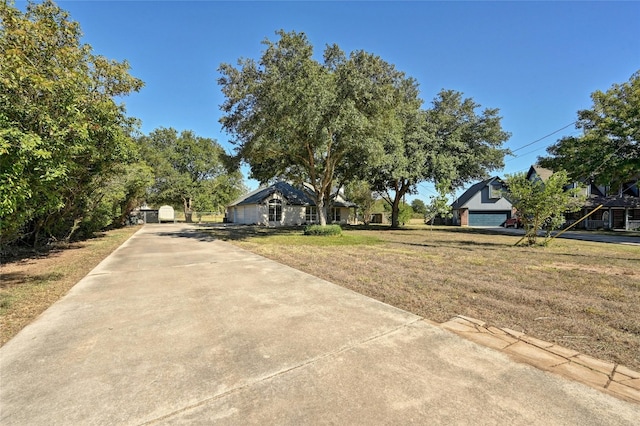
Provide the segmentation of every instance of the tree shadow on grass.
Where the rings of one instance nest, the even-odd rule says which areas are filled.
[[[480,242],[468,240],[456,241],[455,242],[439,240],[432,240],[427,243],[397,242],[393,243],[419,247],[437,248],[444,247],[472,251],[477,250],[471,247],[481,247],[485,249],[496,250],[502,250],[513,246],[509,244],[500,243]]]
[[[199,224],[194,228],[177,232],[160,232],[156,235],[180,238],[188,238],[206,242],[219,240],[222,241],[237,241],[246,240],[252,238],[261,238],[278,235],[302,234],[305,227],[271,227],[248,225],[237,225],[219,224],[215,225]]]
[[[63,242],[57,242],[36,248],[25,246],[11,246],[0,252],[0,264],[8,264],[17,262],[42,259],[59,254],[65,251],[83,248],[81,242],[73,242],[69,243]]]
[[[27,285],[31,284],[36,285],[42,285],[52,281],[58,280],[64,276],[64,274],[58,272],[54,272],[32,275],[22,272],[10,272],[0,274],[0,289],[4,289],[14,287],[21,285]]]

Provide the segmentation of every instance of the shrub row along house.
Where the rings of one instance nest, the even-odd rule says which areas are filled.
[[[566,215],[567,225],[573,223],[602,205],[599,209],[585,220],[576,226],[577,229],[597,229],[636,230],[640,229],[640,194],[638,182],[640,173],[633,180],[625,183],[614,189],[593,184],[582,184],[587,198],[583,207],[580,211]],[[452,204],[453,214],[453,224],[460,226],[500,226],[516,214],[511,204],[503,195],[505,188],[504,183],[500,177],[496,176],[489,179],[476,183],[467,190]],[[540,179],[544,182],[554,172],[535,165],[530,167],[527,175],[528,179]],[[575,187],[581,183],[575,183],[570,186]]]
[[[298,188],[286,182],[278,182],[269,186],[259,188],[243,196],[227,207],[226,216],[226,222],[240,224],[262,225],[269,226],[289,226],[319,223],[317,208],[309,189],[305,186]],[[346,200],[342,192],[338,191],[332,198],[331,205],[327,221],[340,224],[355,223],[356,219],[356,205]]]

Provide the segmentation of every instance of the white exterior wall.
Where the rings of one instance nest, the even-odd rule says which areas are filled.
[[[289,226],[300,225],[305,222],[305,210],[304,206],[299,206],[283,205],[282,216],[282,225]]]
[[[348,224],[349,222],[350,209],[346,207],[342,207],[338,208],[340,212],[340,219],[339,223],[342,224]]]
[[[237,224],[246,224],[250,225],[257,224],[268,226],[298,226],[306,223],[306,206],[289,205],[286,200],[280,194],[276,193],[267,199],[261,204],[257,204],[239,205],[228,207],[227,212],[227,217],[230,222]],[[269,201],[274,199],[278,199],[282,201],[282,220],[277,222],[269,222],[269,217],[268,213],[269,209],[268,205]],[[345,207],[340,208],[340,224],[348,224],[352,210]]]

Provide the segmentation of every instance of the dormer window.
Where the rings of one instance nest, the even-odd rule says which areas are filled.
[[[490,184],[489,187],[489,198],[492,199],[498,199],[502,198],[502,190],[501,186]]]

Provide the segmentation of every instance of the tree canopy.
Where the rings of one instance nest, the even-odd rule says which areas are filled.
[[[312,47],[304,34],[279,32],[278,42],[264,41],[266,48],[258,62],[248,59],[239,59],[238,68],[222,63],[219,83],[226,98],[222,108],[226,115],[220,120],[224,128],[233,135],[239,156],[251,166],[251,176],[263,182],[275,178],[282,178],[299,183],[306,182],[313,186],[321,224],[326,222],[325,207],[328,203],[332,187],[364,179],[392,206],[392,226],[398,226],[401,201],[405,194],[414,192],[420,181],[446,182],[454,187],[485,176],[488,171],[501,167],[506,150],[500,148],[509,135],[501,129],[496,109],[485,109],[481,115],[474,111],[480,106],[453,91],[442,91],[430,110],[422,111],[417,82],[378,57],[363,51],[356,51],[347,56],[335,45],[326,47],[322,63],[314,60]]]
[[[144,180],[144,169],[135,165],[123,174],[124,165],[137,163],[136,148],[130,136],[136,124],[134,120],[126,116],[124,106],[115,102],[115,98],[137,91],[144,85],[142,81],[129,75],[127,61],[117,62],[93,53],[90,46],[80,43],[81,27],[51,1],[47,0],[39,4],[29,3],[24,13],[6,2],[0,3],[0,188],[0,240],[5,243],[19,240],[37,243],[42,238],[70,237],[80,226],[91,228],[105,224],[90,223],[91,210],[105,199],[97,195],[118,174]],[[126,205],[127,201],[111,199],[117,205]],[[132,176],[137,171],[143,175]],[[116,217],[122,212],[113,212]],[[115,196],[116,191],[107,198]]]
[[[509,139],[510,134],[502,129],[498,108],[486,108],[479,112],[481,106],[471,98],[463,98],[463,93],[452,90],[442,90],[432,102],[432,107],[427,110],[426,126],[432,138],[433,146],[426,157],[429,165],[430,178],[437,184],[449,184],[451,189],[459,188],[472,181],[486,178],[489,172],[502,168],[504,164],[504,158],[510,151],[501,147]]]
[[[451,90],[442,90],[434,100],[430,109],[420,111],[414,101],[417,97],[416,86],[409,91],[406,85],[404,93],[412,93],[402,98],[409,101],[403,103],[404,109],[398,109],[398,132],[385,145],[385,152],[381,159],[381,165],[370,169],[370,178],[374,189],[380,192],[392,207],[392,226],[397,228],[400,202],[406,193],[415,193],[417,184],[423,181],[432,181],[439,187],[443,186],[446,193],[471,181],[486,177],[488,172],[502,167],[504,155],[510,151],[500,148],[510,135],[502,129],[497,109],[486,109],[480,114],[475,112],[480,106],[469,98],[463,99],[462,93]]]
[[[183,131],[179,134],[174,128],[160,128],[138,139],[144,159],[153,168],[155,179],[147,194],[147,200],[152,203],[182,206],[186,220],[190,223],[192,211],[220,211],[243,192],[242,176],[238,170],[228,170],[223,148],[215,140],[197,136],[191,131]]]
[[[582,135],[575,137],[564,137],[555,144],[547,148],[549,156],[538,160],[541,166],[555,170],[565,169],[572,180],[591,180],[599,184],[615,187],[637,176],[640,170],[640,70],[632,75],[629,81],[622,84],[614,84],[607,92],[595,91],[591,96],[593,103],[592,108],[578,111],[577,128],[583,131]]]
[[[415,199],[411,202],[411,206],[414,212],[420,214],[424,216],[427,212],[427,207],[425,203],[420,199]]]
[[[266,48],[258,62],[250,59],[239,59],[237,68],[228,64],[221,64],[219,83],[226,98],[221,108],[225,114],[221,120],[224,129],[233,135],[239,157],[251,166],[251,177],[263,182],[276,178],[283,178],[298,183],[306,182],[312,186],[321,224],[326,224],[326,209],[333,187],[358,175],[362,167],[369,167],[381,151],[383,143],[392,127],[388,122],[395,119],[393,111],[398,101],[397,88],[405,79],[404,75],[380,58],[364,51],[356,51],[347,56],[335,45],[325,47],[322,63],[313,58],[313,49],[304,33],[278,31],[278,42],[264,41]]]

